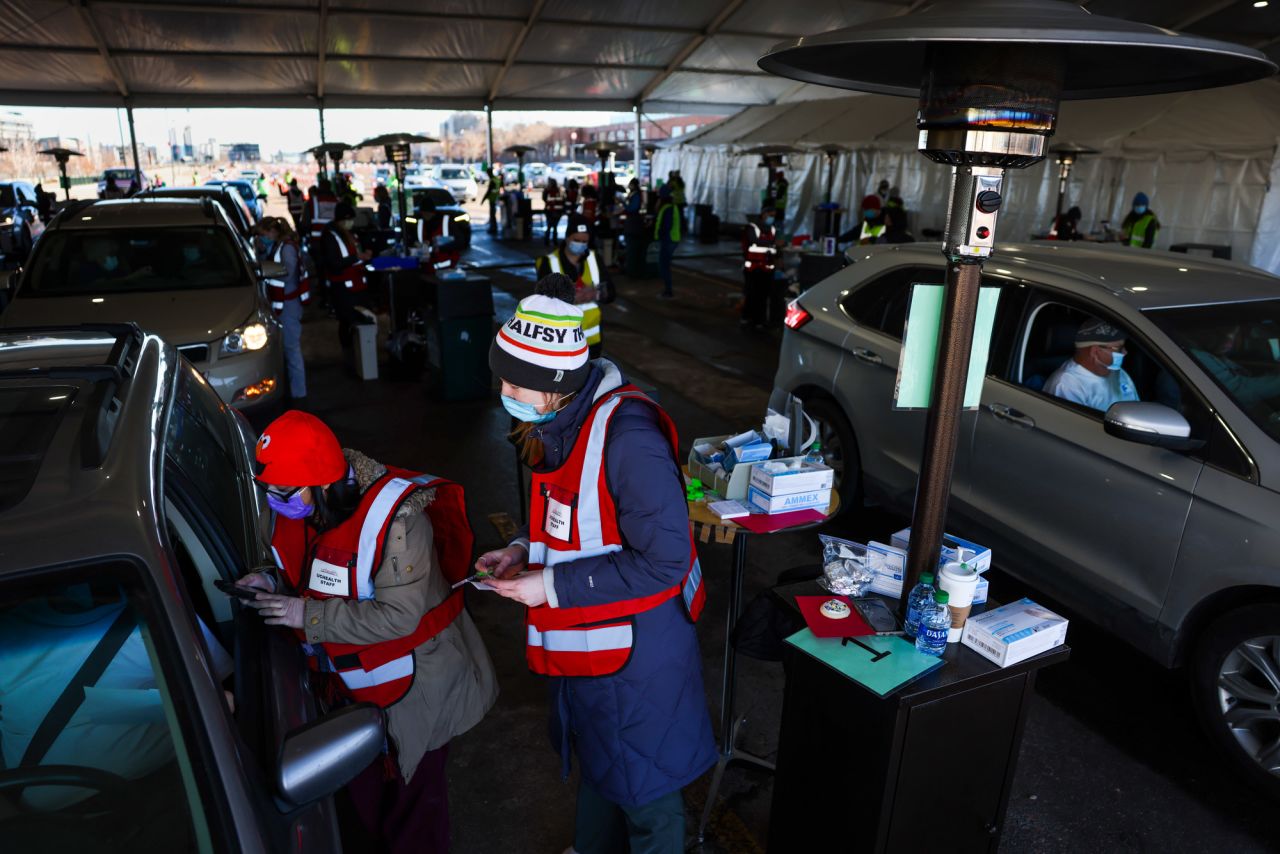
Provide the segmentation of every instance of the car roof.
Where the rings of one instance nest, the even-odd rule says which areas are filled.
[[[984,265],[984,271],[1047,284],[1065,284],[1079,288],[1100,290],[1139,310],[1262,300],[1280,298],[1280,278],[1245,264],[1182,253],[1137,249],[1115,244],[1090,244],[1086,242],[1035,241],[1022,243],[1001,243]],[[939,243],[915,243],[890,246],[854,247],[847,253],[856,260],[860,256],[896,251],[913,263],[942,266]]]
[[[54,389],[67,396],[41,456],[30,463],[38,467],[29,490],[0,514],[0,541],[5,542],[5,560],[0,562],[0,577],[33,567],[102,559],[104,555],[143,553],[155,540],[159,509],[156,505],[158,452],[154,435],[160,428],[155,405],[164,399],[178,365],[176,353],[156,336],[144,333],[132,324],[0,330],[0,391]],[[66,536],[70,519],[84,536]],[[121,507],[138,508],[135,516],[120,512]],[[136,517],[136,524],[120,524]]]
[[[97,201],[76,210],[73,216],[64,216],[59,218],[58,228],[71,230],[122,227],[153,227],[203,225],[219,221],[215,213],[205,208],[206,203],[199,198],[178,198],[145,196],[125,199]]]

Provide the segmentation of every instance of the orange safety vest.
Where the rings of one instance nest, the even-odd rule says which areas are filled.
[[[299,280],[295,291],[291,294],[286,294],[286,284],[283,280],[270,278],[265,279],[266,290],[273,312],[278,315],[282,312],[286,301],[296,299],[304,304],[309,302],[311,282],[310,274],[306,268],[301,255],[301,250],[295,241],[291,241],[298,253],[297,258],[297,264]],[[281,241],[275,248],[271,256],[272,261],[279,264],[283,264],[282,253],[285,241]]]
[[[327,271],[325,277],[331,287],[340,287],[352,292],[362,292],[366,290],[365,263],[358,255],[358,246],[353,236],[341,234],[336,228],[330,228],[325,231],[337,244],[343,263],[342,267],[333,271]]]
[[[583,199],[581,203],[581,214],[583,219],[589,223],[595,223],[597,216],[598,199],[588,197]]]
[[[615,506],[604,471],[609,421],[623,400],[636,399],[654,406],[675,458],[678,439],[673,421],[658,405],[633,385],[617,385],[607,389],[607,375],[568,460],[553,472],[533,472],[530,511],[530,541],[528,562],[531,568],[549,568],[578,559],[611,553],[624,548]],[[705,604],[705,590],[691,527],[688,572],[679,584],[653,595],[600,605],[571,608],[552,608],[547,605],[526,609],[527,661],[532,672],[552,676],[603,676],[619,672],[630,659],[634,640],[634,616],[681,595],[689,620],[696,622]]]
[[[273,555],[284,576],[303,598],[369,600],[375,597],[376,574],[382,563],[386,535],[399,508],[418,489],[436,489],[435,499],[425,510],[431,520],[438,559],[445,578],[452,583],[465,579],[470,571],[474,538],[465,512],[465,496],[461,485],[433,476],[389,468],[387,473],[366,490],[354,515],[338,526],[315,536],[305,521],[276,516],[271,541]],[[404,637],[371,644],[308,643],[303,630],[296,630],[314,670],[336,674],[341,690],[355,701],[368,701],[387,708],[405,695],[412,684],[415,670],[414,650],[447,628],[463,610],[463,592],[460,587],[422,617],[416,629]]]
[[[749,270],[775,270],[777,249],[774,244],[775,234],[772,227],[764,228],[754,223],[748,223],[749,232],[744,237],[744,269]]]

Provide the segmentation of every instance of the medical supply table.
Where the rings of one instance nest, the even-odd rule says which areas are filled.
[[[721,530],[732,539],[733,549],[729,598],[724,646],[724,664],[722,676],[720,746],[719,757],[698,828],[698,841],[703,842],[706,826],[727,766],[735,762],[745,763],[771,772],[775,770],[774,764],[736,747],[737,729],[742,722],[735,717],[736,655],[733,639],[741,610],[748,538],[753,532],[731,521],[725,521],[710,511],[705,503],[690,501],[688,509],[691,523]],[[840,504],[838,492],[834,491],[824,519],[770,532],[768,534],[791,533],[811,529],[824,523],[838,512]],[[717,542],[723,542],[726,537],[716,536]]]
[[[941,666],[882,696],[793,645],[784,643],[785,691],[768,840],[769,851],[995,852],[998,847],[1035,674],[1042,668],[1066,661],[1071,650],[1065,644],[1002,669],[970,648],[949,643]],[[775,587],[772,595],[803,626],[795,596],[826,594],[815,580]],[[998,603],[990,602],[973,608],[975,615]]]

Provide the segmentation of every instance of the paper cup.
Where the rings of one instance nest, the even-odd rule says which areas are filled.
[[[950,598],[949,605],[951,616],[951,628],[948,634],[948,643],[954,643],[960,640],[963,627],[972,608],[973,598],[978,585],[979,576],[976,571],[953,561],[945,566],[939,576],[939,587],[949,593]]]

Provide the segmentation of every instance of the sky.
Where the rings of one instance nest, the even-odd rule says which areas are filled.
[[[215,139],[220,143],[257,142],[265,155],[276,151],[297,152],[320,143],[317,111],[298,109],[139,109],[134,112],[139,145],[167,146],[171,127],[181,144],[185,127],[190,124],[195,144]],[[124,110],[96,108],[39,108],[0,105],[0,118],[16,113],[33,123],[36,138],[58,136],[79,138],[84,143],[128,144],[128,128]],[[409,110],[331,109],[325,111],[326,140],[354,144],[375,135],[392,132],[425,132],[433,135],[452,111],[430,110]],[[498,112],[494,114],[496,127],[543,121],[556,125],[563,124],[567,115],[572,115],[578,126],[587,127],[634,120],[632,113],[542,111]]]

